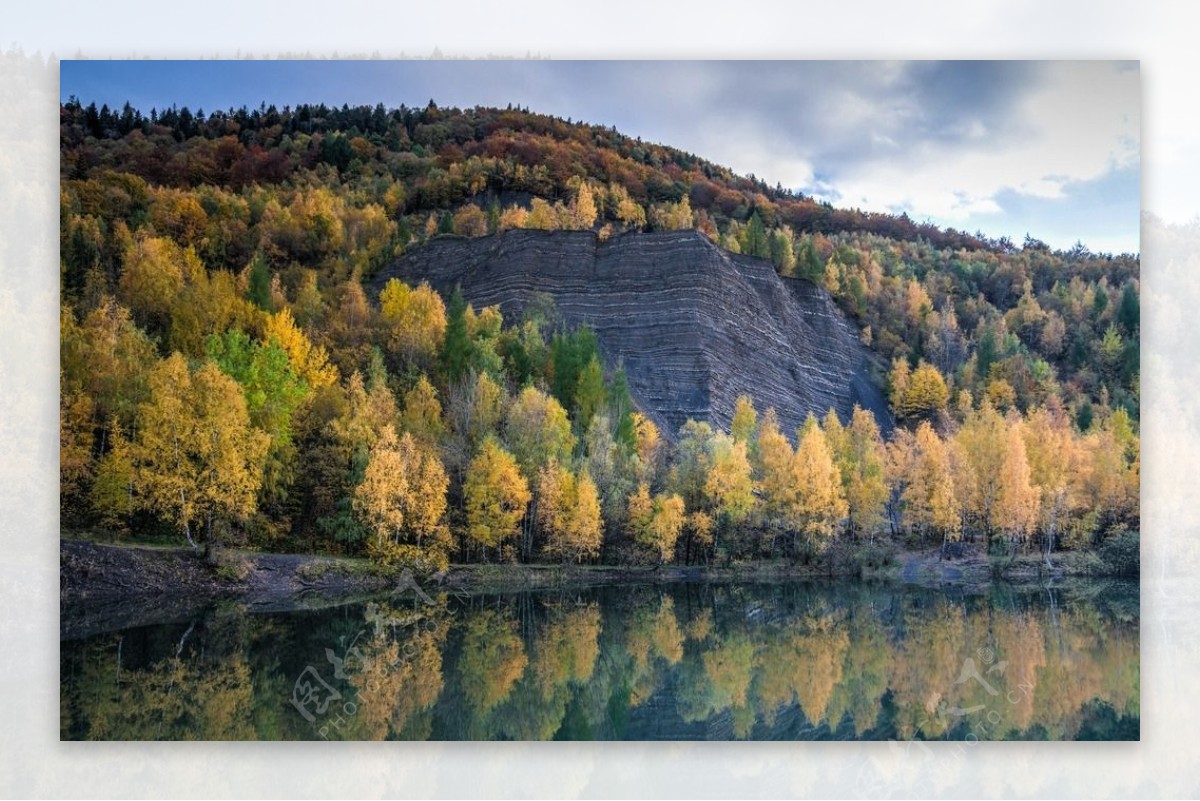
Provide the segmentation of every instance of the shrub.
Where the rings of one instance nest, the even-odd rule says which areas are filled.
[[[1067,574],[1077,576],[1101,575],[1107,572],[1107,568],[1102,559],[1095,552],[1087,550],[1061,552],[1059,556],[1061,565]]]
[[[1124,529],[1114,533],[1110,533],[1099,550],[1099,557],[1103,563],[1106,572],[1110,575],[1137,577],[1140,573],[1140,532]]]
[[[367,552],[369,557],[389,568],[411,568],[416,574],[425,575],[447,569],[449,565],[448,556],[444,550],[434,547],[420,547],[408,544],[400,544],[390,540],[379,541],[373,537],[368,543]]]
[[[217,577],[227,581],[241,582],[250,574],[252,567],[250,561],[241,555],[223,548],[214,548],[210,550],[209,560]]]
[[[896,564],[896,548],[891,542],[883,540],[861,544],[854,554],[853,559],[861,576],[873,571],[877,571],[889,568]]]

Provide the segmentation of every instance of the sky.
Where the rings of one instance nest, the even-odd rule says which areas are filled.
[[[614,127],[628,135],[677,147],[735,170],[846,207],[906,214],[917,220],[1022,242],[1027,234],[1063,250],[1080,241],[1094,252],[1139,252],[1141,73],[1136,61],[641,61],[136,61],[61,61],[60,96],[119,107],[127,101],[144,111],[174,105],[209,111],[246,105],[318,103],[422,106],[431,99],[441,106],[523,106],[533,111]]]

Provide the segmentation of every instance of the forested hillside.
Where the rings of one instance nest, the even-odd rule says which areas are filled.
[[[811,554],[842,538],[869,542],[882,534],[949,542],[965,536],[1050,549],[1103,547],[1137,526],[1139,322],[1138,257],[1053,251],[1030,237],[1022,247],[887,215],[838,210],[674,149],[625,137],[614,130],[508,109],[266,108],[220,112],[110,110],[71,101],[61,107],[62,219],[62,494],[64,526],[134,531],[173,530],[191,540],[216,539],[271,548],[355,552],[430,566],[456,559],[686,560]],[[786,431],[752,392],[737,402],[728,432],[696,420],[668,439],[631,401],[626,374],[603,359],[593,330],[564,326],[552,303],[529,303],[517,319],[418,283],[386,282],[377,303],[363,289],[384,267],[439,236],[483,237],[514,228],[590,231],[601,242],[627,231],[697,230],[728,251],[769,261],[780,274],[827,289],[889,372],[887,390],[901,427],[886,445],[871,415],[842,413]]]

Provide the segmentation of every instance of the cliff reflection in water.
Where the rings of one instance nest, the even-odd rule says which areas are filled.
[[[63,739],[851,739],[918,738],[1041,739],[1137,739],[1139,730],[1138,586],[1111,582],[1048,590],[998,587],[985,596],[883,585],[788,584],[651,586],[418,600],[392,598],[320,611],[250,616],[236,606],[214,607],[196,621],[137,628],[61,643]]]

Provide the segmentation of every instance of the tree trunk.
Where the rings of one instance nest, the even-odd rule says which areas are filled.
[[[185,535],[188,542],[193,550],[198,550],[198,545],[193,539],[190,530],[190,524],[185,515],[184,521]],[[181,504],[181,511],[186,505],[184,493],[182,489],[180,490]]]

